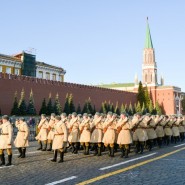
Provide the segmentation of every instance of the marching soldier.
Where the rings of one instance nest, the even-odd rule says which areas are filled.
[[[164,131],[163,127],[165,124],[165,122],[162,115],[161,117],[158,115],[157,115],[154,121],[155,121],[156,125],[156,129],[155,129],[157,136],[157,140],[159,148],[161,148],[163,139],[164,137]]]
[[[47,151],[51,151],[52,149],[52,144],[54,136],[54,132],[55,118],[55,113],[52,113],[51,116],[50,120],[48,124],[48,128],[49,132],[47,138],[47,143],[49,146],[49,147]]]
[[[46,150],[47,146],[47,142],[48,128],[48,122],[46,118],[46,115],[44,114],[41,115],[41,120],[38,126],[39,131],[40,130],[37,136],[36,137],[36,141],[37,139],[40,146],[37,150],[47,151]],[[42,146],[42,142],[43,142],[45,146],[44,147],[43,149]]]
[[[62,121],[60,116],[56,116],[55,119],[54,132],[54,136],[52,148],[54,151],[54,156],[52,160],[50,161],[55,162],[57,161],[57,154],[59,151],[60,155],[60,161],[59,159],[58,163],[62,163],[64,160],[64,151],[66,147],[67,143],[68,136],[67,133],[67,129],[66,124]]]
[[[93,120],[91,124],[91,134],[92,132],[90,143],[92,143],[94,146],[95,151],[94,155],[97,156],[95,155],[101,156],[101,144],[103,136],[103,131],[102,118],[100,113],[98,112],[96,112],[96,113]]]
[[[164,125],[164,129],[165,137],[166,145],[168,146],[170,143],[171,138],[172,134],[172,128],[171,130],[172,124],[172,122],[170,122],[170,118],[167,116],[166,115],[163,119]]]
[[[75,111],[73,114],[72,112],[72,117],[69,124],[69,133],[68,140],[71,145],[73,149],[72,153],[76,154],[78,153],[78,149],[79,135],[79,122],[77,117],[77,113]]]
[[[148,138],[147,142],[148,150],[151,151],[153,146],[153,140],[157,138],[157,137],[156,133],[154,129],[156,125],[156,124],[150,114],[149,113],[147,114],[146,115],[144,120],[147,122],[147,126],[146,130]]]
[[[135,131],[134,131],[133,135],[133,139],[136,144],[136,153],[138,153],[142,154],[144,149],[144,145],[145,143],[148,139],[147,133],[146,130],[147,124],[144,120],[143,122],[144,117],[140,117],[143,115],[140,113],[136,113],[132,121],[133,127]]]
[[[184,140],[185,134],[184,136],[185,132],[185,122],[183,117],[181,116],[179,119],[179,129],[181,142],[185,141]]]
[[[175,144],[176,144],[178,140],[180,135],[179,130],[178,126],[179,128],[179,123],[176,116],[175,116],[172,118],[173,122],[172,127],[173,137]]]
[[[116,136],[115,132],[116,126],[114,121],[113,114],[112,112],[108,112],[107,117],[107,118],[104,123],[103,126],[103,130],[104,134],[103,139],[102,143],[103,142],[105,147],[107,147],[109,151],[109,155],[110,157],[114,157],[114,145]]]
[[[80,144],[83,146],[84,150],[84,155],[89,155],[89,144],[91,136],[90,129],[91,121],[90,123],[90,118],[87,113],[84,113],[83,116],[83,120],[79,127],[81,135],[80,136]]]
[[[24,118],[21,118],[15,122],[17,123],[15,124],[18,129],[18,132],[16,138],[14,142],[16,149],[17,147],[19,152],[20,156],[19,154],[18,158],[25,158],[26,148],[27,147],[29,146],[28,141],[29,132],[29,128]]]
[[[6,115],[5,114],[2,118],[2,124],[0,126],[1,133],[0,136],[0,155],[1,161],[0,166],[5,165],[5,162],[4,150],[6,150],[8,155],[8,164],[7,162],[6,166],[8,166],[12,165],[12,142],[13,132],[13,128],[10,122],[9,121],[9,117]]]
[[[116,125],[118,136],[117,143],[119,146],[121,150],[121,157],[122,159],[125,155],[125,158],[128,158],[129,150],[129,146],[132,142],[131,127],[130,123],[129,125],[129,120],[126,113],[121,113],[121,118],[119,120],[117,125]]]

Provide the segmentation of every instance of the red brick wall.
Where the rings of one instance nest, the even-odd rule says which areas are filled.
[[[72,93],[74,97],[74,102],[76,106],[80,102],[82,109],[86,99],[90,97],[92,101],[92,105],[96,105],[96,110],[99,111],[101,106],[101,104],[104,100],[109,101],[115,105],[117,101],[121,105],[122,103],[126,104],[132,103],[133,105],[136,101],[136,94],[134,93],[108,89],[90,86],[70,83],[61,82],[57,82],[49,80],[39,79],[30,77],[11,75],[0,73],[0,107],[3,114],[10,114],[13,103],[15,90],[18,92],[18,99],[20,96],[20,92],[24,87],[25,93],[25,99],[28,100],[31,89],[33,90],[35,105],[38,114],[40,109],[43,99],[44,98],[48,99],[50,92],[53,100],[58,92],[60,100],[62,106],[64,107],[65,97],[67,93]]]
[[[165,112],[165,114],[171,115],[169,114],[175,114],[174,96],[174,90],[169,88],[163,89],[153,88],[153,86],[150,90],[151,96],[152,94],[152,99],[154,103],[157,101],[158,101],[160,105],[162,105]]]

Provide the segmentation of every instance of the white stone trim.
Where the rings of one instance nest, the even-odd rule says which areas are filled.
[[[9,67],[13,67],[21,69],[21,67],[22,63],[17,61],[12,61],[14,60],[10,61],[12,60],[1,59],[0,57],[0,65],[4,65]]]

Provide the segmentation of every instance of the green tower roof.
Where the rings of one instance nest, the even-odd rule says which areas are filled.
[[[148,22],[148,17],[147,20],[147,24],[146,37],[145,44],[145,48],[153,48],[152,40],[151,37],[150,30]]]

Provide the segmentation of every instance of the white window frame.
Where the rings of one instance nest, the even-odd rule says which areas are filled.
[[[7,74],[11,74],[11,67],[6,67],[6,72]]]

